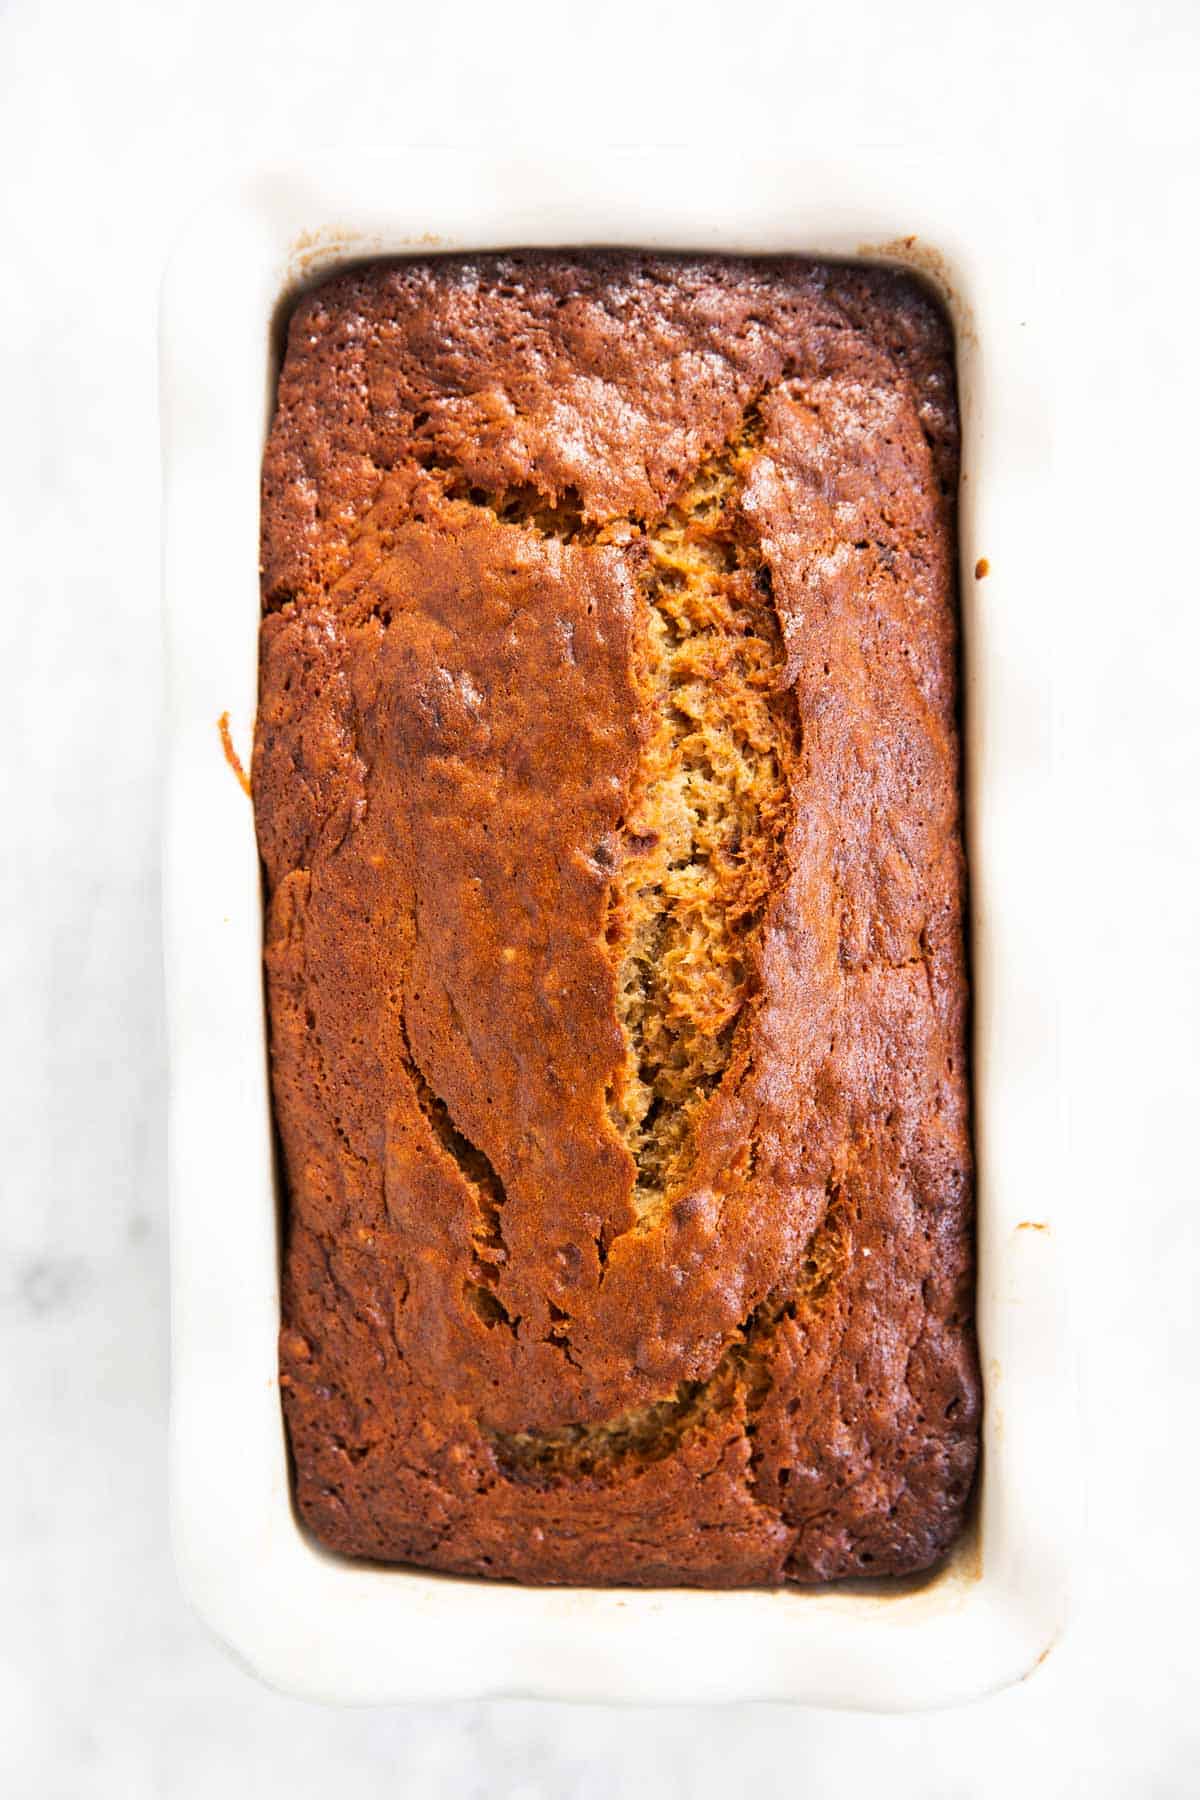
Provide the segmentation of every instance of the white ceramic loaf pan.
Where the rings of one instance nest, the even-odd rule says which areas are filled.
[[[183,1584],[196,1609],[236,1654],[274,1686],[318,1699],[373,1702],[498,1695],[614,1701],[792,1700],[875,1709],[921,1708],[974,1697],[1026,1675],[1054,1645],[1065,1619],[1069,1543],[1075,1526],[1074,1415],[1059,1263],[1061,1173],[1055,1104],[1053,931],[1047,929],[1039,847],[1054,829],[1042,619],[1053,600],[1045,498],[1053,401],[1053,336],[1041,327],[1036,220],[1018,245],[947,167],[885,154],[818,163],[793,154],[734,164],[678,151],[506,158],[432,151],[327,159],[247,179],[189,227],[167,273],[162,316],[166,593],[170,678],[164,884],[170,1067],[170,1170],[173,1285],[171,1481],[175,1547]],[[530,1589],[344,1562],[319,1550],[292,1510],[276,1371],[278,1224],[260,966],[260,885],[251,809],[223,754],[216,721],[228,711],[234,743],[248,765],[256,698],[259,466],[274,384],[278,309],[301,284],[350,260],[379,253],[587,244],[845,256],[913,263],[940,288],[955,322],[964,435],[961,535],[979,1210],[979,1326],[986,1397],[982,1469],[975,1523],[949,1563],[926,1580],[781,1593]]]

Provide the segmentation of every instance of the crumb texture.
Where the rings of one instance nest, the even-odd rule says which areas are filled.
[[[789,799],[786,781],[792,725],[782,680],[783,652],[765,564],[756,567],[736,538],[736,496],[756,433],[751,417],[720,456],[707,462],[645,538],[641,656],[649,729],[625,817],[611,892],[608,938],[619,945],[618,1012],[627,1050],[609,1109],[637,1165],[635,1203],[640,1217],[654,1216],[685,1166],[692,1125],[727,1067],[756,952],[757,929],[778,867]]]
[[[522,1581],[740,1586],[913,1572],[936,1562],[960,1528],[976,1465],[979,1393],[972,1321],[971,1197],[957,704],[954,507],[958,445],[950,332],[919,286],[885,271],[781,260],[518,253],[372,264],[318,287],[293,313],[263,473],[263,614],[253,792],[267,891],[266,952],[273,1092],[287,1189],[281,1379],[299,1509],[319,1539],[340,1552]]]

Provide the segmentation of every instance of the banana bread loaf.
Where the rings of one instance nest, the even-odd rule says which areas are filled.
[[[350,1554],[530,1582],[750,1585],[917,1571],[941,1556],[960,1527],[976,1460],[979,1393],[972,1323],[971,1190],[956,679],[956,408],[951,336],[939,308],[911,278],[873,268],[785,260],[536,252],[376,263],[332,279],[294,309],[263,472],[261,693],[252,778],[267,897],[266,954],[273,1092],[287,1191],[280,1374],[300,1514],[323,1544]]]

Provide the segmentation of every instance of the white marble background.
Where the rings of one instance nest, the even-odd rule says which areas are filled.
[[[3,1154],[0,1158],[0,1793],[8,1800],[211,1800],[211,1796],[696,1796],[813,1794],[1178,1796],[1200,1792],[1200,1702],[1195,1645],[1197,1488],[1198,844],[1196,181],[1200,14],[1191,0],[767,6],[611,0],[600,6],[129,0],[0,0],[0,622],[6,703],[0,773]],[[385,142],[697,142],[696,174],[746,139],[938,141],[992,185],[1048,158],[1068,174],[1062,274],[1078,312],[1068,358],[1077,466],[1044,502],[1075,545],[1076,584],[1047,621],[1066,778],[1062,862],[1046,874],[1065,961],[1090,998],[1064,1022],[1063,1106],[1076,1164],[1070,1203],[1082,1345],[1089,1501],[1082,1590],[1069,1639],[1029,1684],[976,1707],[930,1718],[871,1719],[781,1708],[660,1712],[505,1704],[342,1713],[272,1696],[226,1659],[184,1609],[171,1569],[163,1506],[167,1365],[156,790],[160,738],[155,317],[157,279],[177,222],[239,162],[294,147]]]

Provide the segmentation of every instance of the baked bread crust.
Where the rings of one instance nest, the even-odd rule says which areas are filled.
[[[529,1582],[750,1585],[917,1571],[939,1558],[959,1530],[976,1463],[979,1391],[972,1322],[971,1176],[956,688],[955,492],[959,441],[950,330],[921,286],[894,272],[796,261],[539,252],[376,263],[330,280],[294,309],[263,472],[260,698],[252,781],[264,874],[272,1082],[287,1196],[280,1369],[298,1507],[320,1541],[344,1553]]]

